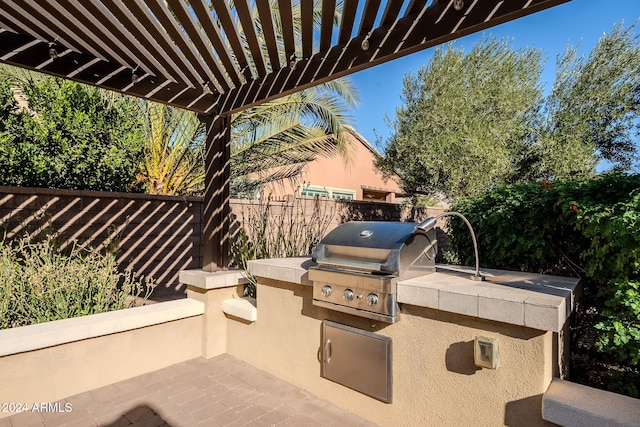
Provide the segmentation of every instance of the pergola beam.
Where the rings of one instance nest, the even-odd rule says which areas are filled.
[[[200,116],[206,127],[206,136],[205,145],[206,149],[205,160],[206,169],[203,219],[204,223],[202,245],[203,267],[204,271],[212,272],[227,268],[229,260],[229,237],[230,222],[229,215],[230,211],[229,202],[230,160],[230,125],[228,117],[220,116]]]

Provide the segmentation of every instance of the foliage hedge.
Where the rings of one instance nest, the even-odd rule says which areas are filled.
[[[132,98],[109,93],[100,89],[53,77],[37,79],[29,78],[20,84],[20,89],[28,101],[28,108],[19,108],[14,93],[14,86],[9,78],[0,76],[0,185],[124,192],[133,190],[144,152],[144,121],[140,114],[140,101]]]
[[[451,208],[469,218],[477,235],[481,266],[485,267],[582,277],[583,295],[571,320],[571,349],[570,378],[575,381],[638,397],[640,386],[640,175],[612,173],[598,176],[594,179],[548,183],[544,182],[503,186],[480,196],[460,200]],[[451,250],[462,263],[470,265],[474,262],[472,243],[465,225],[453,217],[449,222]]]

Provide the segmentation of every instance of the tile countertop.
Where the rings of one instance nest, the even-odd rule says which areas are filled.
[[[547,331],[559,332],[572,312],[579,287],[579,279],[538,274],[488,269],[481,269],[481,274],[486,277],[486,281],[474,281],[467,278],[474,272],[474,268],[446,265],[438,265],[435,273],[399,281],[397,285],[397,299],[400,304],[409,304]],[[305,285],[311,285],[307,274],[308,267],[315,264],[307,257],[271,259],[249,261],[248,270],[252,275]]]

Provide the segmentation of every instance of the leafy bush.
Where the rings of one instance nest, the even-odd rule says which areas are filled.
[[[606,295],[607,291],[601,293],[607,298],[602,313],[604,319],[594,326],[601,332],[596,345],[598,350],[613,354],[620,360],[626,361],[635,366],[640,362],[640,348],[637,344],[640,340],[640,324],[638,314],[640,310],[640,281],[622,281],[613,283],[610,290],[613,291],[613,295]]]
[[[465,215],[473,225],[477,235],[482,267],[486,267],[564,275],[579,275],[582,279],[583,295],[572,321],[572,355],[571,376],[574,380],[638,397],[640,377],[640,176],[611,173],[588,180],[556,182],[552,184],[547,182],[505,186],[478,197],[460,200],[452,209]],[[454,219],[449,221],[452,248],[463,264],[473,261],[473,249],[465,226]]]
[[[140,101],[133,98],[114,94],[92,87],[52,77],[36,78],[32,76],[20,81],[20,89],[28,101],[28,107],[20,110],[15,101],[12,86],[7,78],[0,78],[0,185],[6,185],[105,191],[130,191],[136,179],[144,153],[143,122],[139,113]]]
[[[130,269],[120,274],[113,254],[102,254],[94,250],[74,246],[66,254],[60,251],[54,238],[50,236],[41,241],[36,241],[27,234],[23,238],[12,241],[0,240],[0,329],[9,328],[127,308],[135,305],[135,297],[148,297],[155,285],[151,280],[141,281],[134,280]]]
[[[539,185],[520,184],[502,187],[477,197],[461,199],[450,209],[464,214],[472,224],[478,239],[478,247],[483,267],[524,271],[557,272],[565,269],[558,265],[558,259],[562,257],[562,241],[566,240],[564,230],[556,229],[553,233],[547,232],[550,220],[557,222],[558,213],[555,209],[552,191]],[[463,263],[470,264],[474,259],[473,247],[465,224],[453,218],[448,220],[451,247]]]

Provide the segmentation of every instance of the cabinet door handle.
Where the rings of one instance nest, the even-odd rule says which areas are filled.
[[[329,363],[331,358],[331,351],[332,353],[331,343],[330,339],[327,339],[326,343],[325,341],[325,359],[326,363]]]

